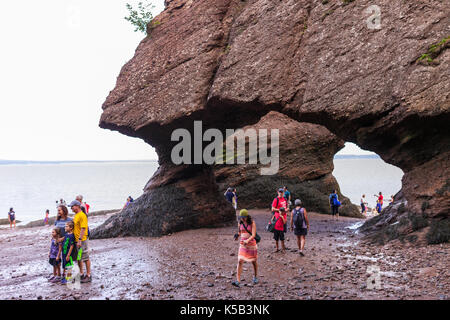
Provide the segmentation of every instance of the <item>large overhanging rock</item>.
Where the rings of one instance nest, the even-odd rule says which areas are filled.
[[[157,149],[162,167],[168,166],[167,155],[172,146],[170,135],[176,127],[192,130],[194,120],[203,120],[205,128],[239,128],[257,123],[269,111],[279,111],[298,121],[320,124],[345,141],[351,141],[366,149],[377,152],[385,161],[399,167],[405,172],[402,191],[395,197],[396,203],[387,212],[387,219],[366,229],[383,229],[387,224],[395,222],[407,213],[408,217],[421,214],[447,225],[450,208],[449,199],[450,110],[449,37],[449,7],[447,2],[435,0],[418,1],[380,0],[376,3],[381,12],[381,26],[365,11],[375,3],[369,0],[344,1],[298,0],[277,1],[273,0],[174,0],[166,1],[167,9],[156,18],[161,24],[149,29],[149,34],[138,47],[135,57],[122,69],[115,88],[106,100],[100,124],[104,128],[116,130],[128,135],[142,138]],[[189,169],[193,172],[212,172],[210,168]],[[219,193],[216,202],[222,201]]]
[[[239,208],[270,208],[278,187],[287,186],[292,194],[292,200],[300,198],[307,209],[311,211],[326,213],[330,211],[328,196],[334,189],[338,190],[340,200],[342,204],[340,214],[346,216],[361,217],[358,207],[352,204],[349,199],[340,194],[338,184],[332,173],[334,168],[333,159],[335,154],[344,147],[344,142],[338,138],[322,126],[308,123],[301,123],[277,112],[270,112],[260,120],[257,124],[243,128],[244,132],[253,129],[257,131],[261,129],[279,128],[279,172],[274,175],[261,175],[261,164],[250,164],[247,158],[244,164],[229,165],[225,164],[215,166],[214,173],[220,190],[224,190],[228,187],[238,188]]]

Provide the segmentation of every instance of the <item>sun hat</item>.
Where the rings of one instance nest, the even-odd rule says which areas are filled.
[[[240,209],[239,217],[241,218],[248,217],[248,211],[246,209],[242,209],[241,211]]]

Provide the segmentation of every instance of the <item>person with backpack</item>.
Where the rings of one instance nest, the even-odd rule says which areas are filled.
[[[309,229],[309,221],[306,209],[302,207],[300,199],[295,199],[295,207],[292,212],[291,223],[291,231],[293,231],[297,238],[297,242],[299,250],[299,255],[304,256],[303,252],[305,244],[307,232]]]
[[[339,207],[341,204],[339,200],[338,201],[338,196],[336,190],[333,190],[329,197],[329,201],[331,209],[331,213],[333,217],[333,219],[335,215],[337,220],[339,219]]]
[[[284,196],[284,190],[283,188],[279,188],[278,191],[278,196],[273,200],[272,205],[271,212],[272,210],[272,219],[274,215],[277,211],[279,213],[281,208],[284,208],[287,213],[288,211],[288,203],[285,197]],[[287,227],[288,226],[284,225],[284,232],[287,232]]]
[[[258,283],[257,273],[258,269],[257,260],[257,243],[261,240],[260,236],[256,232],[256,223],[251,217],[246,209],[242,209],[239,214],[239,226],[239,233],[235,236],[235,240],[240,239],[240,243],[238,257],[238,263],[237,268],[236,281],[231,282],[233,286],[240,287],[240,283],[243,266],[243,262],[250,262],[253,264],[254,272],[253,285]]]

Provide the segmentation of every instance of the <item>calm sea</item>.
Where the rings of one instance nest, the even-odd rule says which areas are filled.
[[[91,205],[91,211],[115,209],[122,208],[128,196],[136,198],[140,196],[145,185],[158,167],[158,162],[148,161],[146,162],[119,162],[83,163],[16,165],[0,165],[0,218],[6,218],[10,207],[14,207],[16,214],[16,219],[26,222],[44,218],[46,209],[50,209],[50,216],[56,215],[56,208],[55,201],[63,198],[68,203],[73,200],[77,194],[83,195],[86,202]]]
[[[334,164],[335,168],[333,174],[336,178],[341,188],[341,192],[351,200],[355,204],[359,205],[362,194],[365,194],[369,207],[374,207],[377,199],[374,195],[378,195],[379,192],[382,192],[385,199],[385,207],[392,194],[393,196],[400,190],[402,185],[401,180],[403,176],[403,171],[395,166],[385,163],[382,159],[376,158],[356,158],[354,159],[335,159]]]
[[[0,218],[7,218],[7,213],[10,207],[14,207],[17,219],[26,222],[44,218],[45,210],[49,208],[51,217],[56,214],[55,201],[63,198],[68,202],[74,199],[77,194],[82,194],[91,206],[91,210],[95,211],[121,208],[129,195],[137,199],[142,193],[142,189],[158,167],[157,162],[151,161],[137,162],[78,163],[64,164],[1,165],[0,166]],[[341,187],[341,191],[355,203],[359,205],[360,194],[365,193],[371,206],[375,201],[374,194],[382,191],[386,198],[400,190],[401,186],[402,170],[387,164],[380,159],[336,159],[334,174]]]

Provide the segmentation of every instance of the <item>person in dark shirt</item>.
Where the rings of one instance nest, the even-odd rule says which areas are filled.
[[[10,211],[8,213],[8,217],[10,225],[11,230],[12,228],[13,224],[15,229],[16,225],[15,213],[13,209],[14,208],[10,208]]]
[[[74,225],[73,220],[66,223],[65,229],[66,233],[62,243],[61,258],[63,269],[63,275],[65,275],[60,282],[65,285],[69,279],[70,281],[72,275],[73,261],[77,259],[76,255],[75,242],[75,237],[73,233]]]

